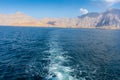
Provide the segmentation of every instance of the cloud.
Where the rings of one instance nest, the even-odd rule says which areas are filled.
[[[87,9],[81,8],[80,9],[80,13],[83,14],[87,14],[89,11]]]
[[[105,2],[110,6],[111,6],[115,4],[120,2],[120,0],[103,0],[103,2]]]
[[[116,5],[114,4],[120,3],[120,0],[92,0],[90,1],[98,2],[103,5],[106,6],[110,7],[111,6]]]

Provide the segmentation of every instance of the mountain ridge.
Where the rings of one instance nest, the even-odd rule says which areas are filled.
[[[33,26],[37,27],[41,26],[50,27],[55,27],[70,28],[95,28],[110,29],[120,29],[120,9],[109,9],[104,12],[99,13],[97,12],[93,12],[82,15],[75,18],[47,18],[37,19],[32,17],[20,12],[16,12],[15,14],[0,14],[0,25],[13,26]]]

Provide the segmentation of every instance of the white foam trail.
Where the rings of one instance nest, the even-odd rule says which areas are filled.
[[[70,75],[70,74],[73,70],[69,67],[63,66],[62,64],[66,62],[67,62],[67,57],[65,57],[62,55],[66,53],[66,52],[62,50],[63,49],[59,46],[57,41],[53,39],[52,38],[49,42],[49,44],[50,48],[48,52],[50,53],[50,58],[49,56],[50,61],[49,70],[50,75],[48,76],[48,80],[50,79],[51,80],[78,80]],[[54,78],[53,76],[54,74]],[[54,36],[53,37],[54,39]]]

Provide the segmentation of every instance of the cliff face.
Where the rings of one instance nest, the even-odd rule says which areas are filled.
[[[110,9],[102,13],[89,13],[85,15],[78,17],[82,20],[84,20],[86,18],[86,20],[85,20],[88,24],[88,27],[90,23],[90,26],[93,26],[97,28],[108,28],[113,29],[117,28],[115,29],[120,28],[120,10],[118,9]]]
[[[120,10],[118,9],[110,9],[112,10],[108,10],[102,14],[102,16],[100,20],[96,26],[97,27],[104,27],[102,26],[111,27],[115,27],[119,28],[120,26]]]
[[[54,27],[60,27],[67,28],[65,27],[80,28],[99,28],[116,29],[120,28],[120,10],[118,9],[110,9],[102,13],[90,13],[80,16],[79,16],[75,18],[47,18],[39,19],[39,20],[32,17],[26,15],[22,13],[18,12],[15,14],[7,15],[1,14],[0,17],[0,25],[4,25],[19,26],[39,26]]]

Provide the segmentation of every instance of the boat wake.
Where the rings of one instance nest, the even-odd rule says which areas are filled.
[[[58,45],[58,41],[53,39],[53,37],[49,42],[49,46],[50,48],[48,52],[50,54],[49,58],[50,60],[49,71],[49,75],[47,76],[47,80],[78,80],[76,79],[75,78],[71,76],[71,72],[74,71],[69,67],[64,65],[64,63],[67,63],[68,62],[67,58],[68,56],[63,55],[67,53],[67,51],[63,51],[62,47]],[[55,39],[57,39],[56,37]]]

